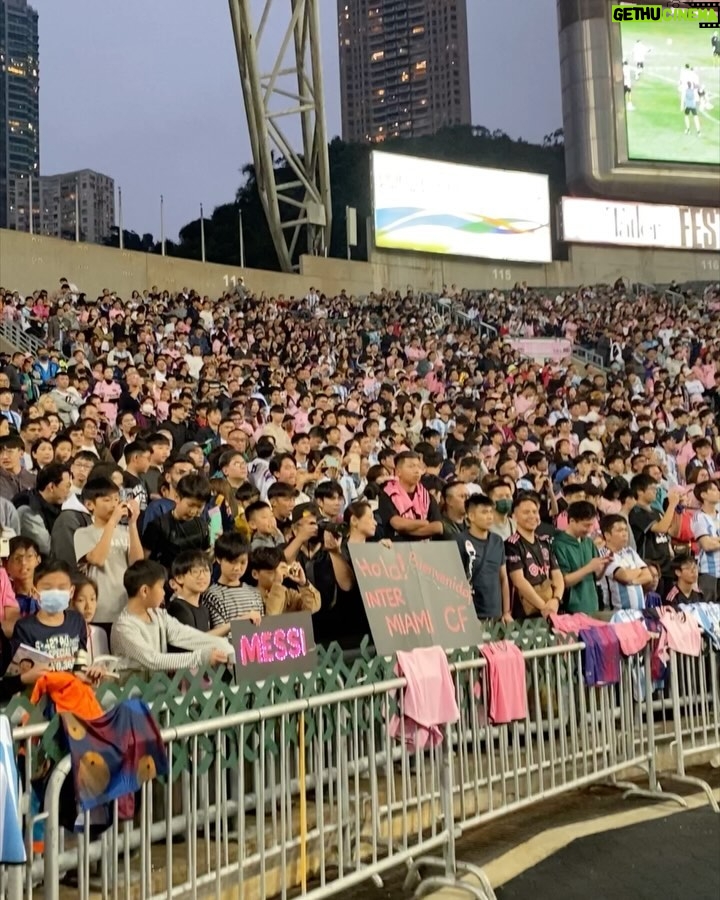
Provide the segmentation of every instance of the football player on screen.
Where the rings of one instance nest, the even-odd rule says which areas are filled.
[[[646,56],[651,52],[652,48],[644,44],[643,41],[638,39],[633,48],[633,62],[635,69],[635,80],[638,80],[644,68]]]
[[[627,60],[623,60],[623,70],[624,92],[626,104],[626,109],[629,111],[634,109],[634,106],[632,102],[632,70]]]
[[[691,81],[687,81],[683,100],[684,106],[685,134],[690,134],[690,119],[694,121],[695,130],[698,137],[700,136],[700,124],[698,116],[698,93],[696,88]]]
[[[699,86],[699,78],[693,66],[687,63],[680,72],[678,86],[680,97],[680,106],[681,112],[686,107],[685,100],[688,82],[696,91]]]

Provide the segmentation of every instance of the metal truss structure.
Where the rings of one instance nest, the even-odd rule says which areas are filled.
[[[330,177],[320,46],[319,0],[229,0],[229,4],[240,71],[244,102],[259,193],[281,267],[285,271],[292,272],[294,259],[303,231],[307,232],[307,253],[324,254],[329,243],[332,220]],[[290,135],[298,125],[302,147],[301,153],[293,149]],[[288,176],[283,161],[293,173],[291,180],[281,180]],[[267,70],[264,64],[271,59],[275,62]]]

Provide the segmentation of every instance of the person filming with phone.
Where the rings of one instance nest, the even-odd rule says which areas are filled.
[[[364,606],[350,558],[350,545],[372,541],[375,536],[377,525],[370,503],[362,499],[350,504],[345,511],[342,525],[325,520],[320,520],[319,527],[320,550],[306,569],[309,578],[319,590],[321,599],[321,609],[312,617],[316,642],[326,644],[336,640],[345,649],[359,647],[363,637],[370,633]],[[380,542],[390,547],[389,540]]]
[[[127,604],[127,594],[123,581],[126,570],[130,565],[143,559],[144,553],[137,527],[140,510],[137,500],[121,501],[119,487],[109,478],[99,476],[88,480],[82,492],[82,501],[92,516],[92,524],[77,529],[74,535],[74,546],[76,558],[81,571],[98,584],[98,602],[94,622],[108,630]]]

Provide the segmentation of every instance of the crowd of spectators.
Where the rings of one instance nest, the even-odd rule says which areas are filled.
[[[175,295],[155,287],[123,298],[108,290],[91,299],[63,278],[57,291],[24,296],[0,288],[0,317],[39,339],[36,355],[18,351],[4,358],[0,370],[0,606],[4,700],[47,669],[99,671],[93,663],[112,653],[123,670],[165,670],[225,664],[231,660],[230,622],[303,610],[311,612],[317,642],[357,646],[369,629],[348,547],[366,541],[456,542],[480,619],[494,620],[643,607],[649,602],[720,601],[720,336],[717,291],[679,303],[657,292],[630,296],[622,282],[552,294],[527,287],[473,294],[447,287],[440,303],[410,290],[329,298],[311,287],[306,297],[270,297],[243,289],[212,298],[185,288]],[[523,358],[508,340],[517,337],[562,337],[597,350],[606,365],[588,370],[574,362]],[[20,665],[30,649],[36,654],[34,667]]]

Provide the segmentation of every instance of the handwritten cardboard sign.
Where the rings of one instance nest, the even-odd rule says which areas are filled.
[[[420,647],[440,646],[448,650],[480,644],[482,633],[457,545],[450,541],[433,543],[395,543],[390,550],[378,544],[349,544],[352,563],[362,595],[376,649],[380,655],[391,655],[398,650],[409,650]]]
[[[317,651],[314,639],[311,614],[306,611],[276,616],[266,616],[258,627],[246,620],[236,620],[231,623],[231,632],[236,658],[236,677],[238,681],[258,680],[310,671],[317,665]]]

